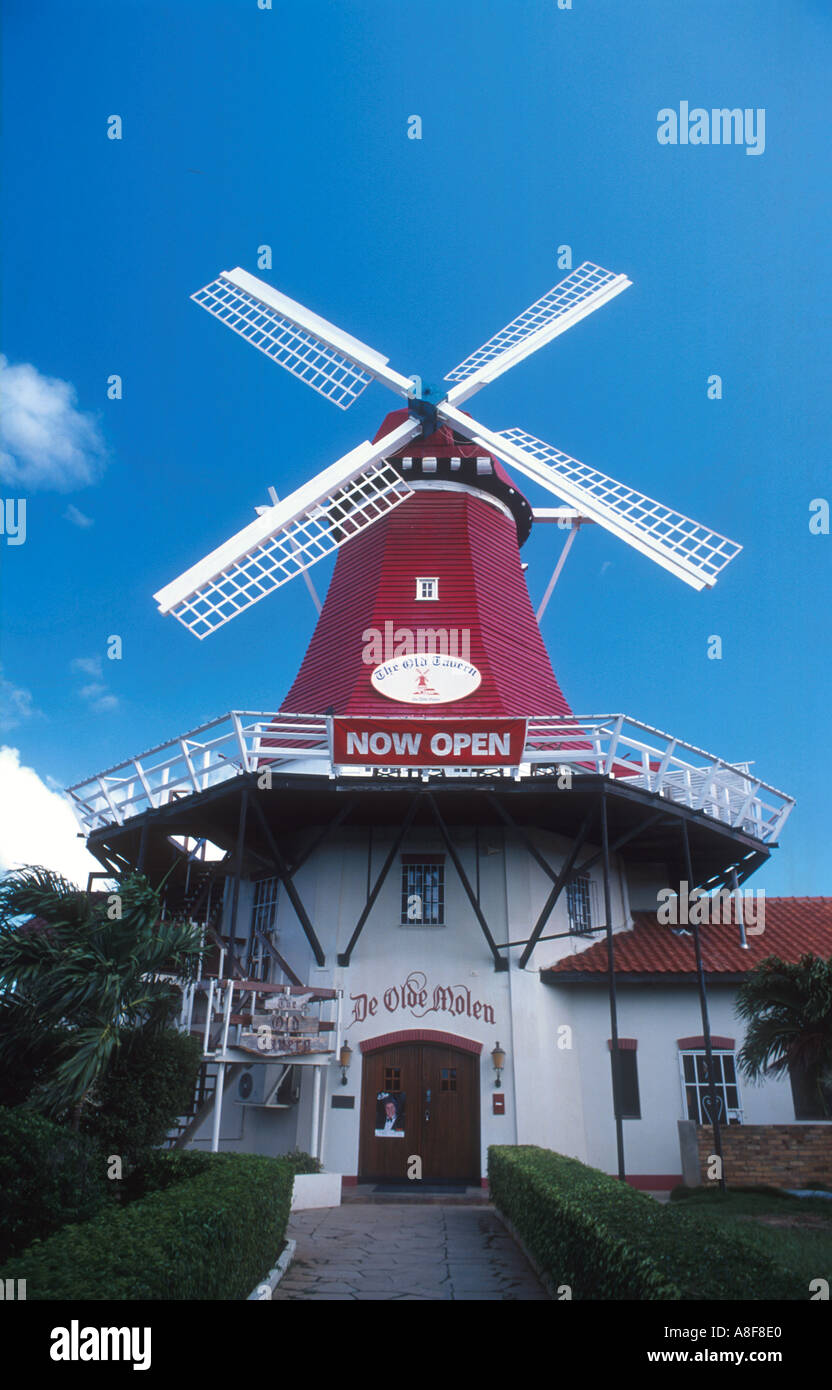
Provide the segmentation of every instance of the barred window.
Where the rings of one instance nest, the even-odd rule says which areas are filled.
[[[274,925],[280,879],[275,877],[258,880],[254,886],[253,913],[252,912],[253,929],[268,934]]]
[[[592,919],[590,885],[590,877],[581,875],[571,880],[567,886],[567,905],[570,931],[574,933],[582,933],[589,932],[592,928]]]
[[[704,1049],[690,1050],[679,1053],[686,1116],[698,1124],[712,1124],[712,1104],[710,1079],[707,1056]],[[716,1096],[717,1118],[720,1123],[742,1124],[742,1116],[734,1055],[733,1051],[713,1049],[714,1074],[713,1079]]]
[[[403,861],[401,887],[401,926],[444,926],[444,862],[411,862]]]

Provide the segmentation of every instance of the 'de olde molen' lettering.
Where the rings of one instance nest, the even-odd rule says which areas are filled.
[[[416,1017],[421,1018],[433,1012],[444,1012],[493,1024],[495,1020],[493,1007],[478,1000],[472,1000],[470,989],[461,985],[437,985],[429,992],[425,976],[420,973],[412,973],[401,986],[391,985],[385,990],[381,998],[381,1003],[387,1012],[394,1013],[399,1010],[408,1010]],[[358,1024],[376,1015],[379,1005],[379,997],[363,993],[349,995],[354,1007],[351,1023]]]

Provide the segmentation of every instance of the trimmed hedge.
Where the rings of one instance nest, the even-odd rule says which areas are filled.
[[[163,1157],[178,1170],[178,1180],[120,1209],[109,1209],[84,1224],[67,1226],[44,1241],[38,1241],[0,1271],[0,1278],[27,1279],[27,1299],[49,1301],[245,1299],[274,1264],[280,1252],[289,1215],[295,1168],[290,1162],[258,1155],[184,1153]]]
[[[103,1207],[109,1195],[104,1156],[92,1140],[27,1109],[22,1108],[0,1109],[0,1261],[25,1249],[36,1239],[46,1237],[69,1222],[88,1220]]]
[[[178,1117],[190,1110],[202,1057],[202,1040],[171,1029],[154,1030],[124,1030],[119,1048],[106,1072],[96,1083],[82,1116],[82,1129],[96,1139],[105,1153],[122,1155],[130,1165],[155,1146],[161,1144]]]
[[[532,1146],[490,1147],[488,1169],[492,1200],[510,1221],[532,1256],[556,1286],[569,1285],[574,1299],[724,1300],[741,1299],[805,1299],[805,1280],[755,1247],[753,1236],[715,1225],[694,1212],[672,1210],[621,1182],[572,1158]]]
[[[642,1215],[641,1204],[651,1200],[577,1161],[534,1146],[491,1146],[488,1151],[488,1175],[491,1198],[512,1224],[531,1255],[556,1286],[569,1285],[573,1299],[679,1299],[681,1294],[635,1243],[628,1243],[616,1228],[630,1225],[628,1207],[635,1204],[635,1219]]]

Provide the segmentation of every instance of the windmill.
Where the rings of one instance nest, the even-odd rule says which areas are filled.
[[[509,556],[515,584],[511,620],[520,649],[543,647],[536,627],[578,525],[593,521],[698,591],[713,584],[742,547],[717,532],[582,463],[519,428],[496,432],[460,408],[477,392],[630,286],[630,279],[586,261],[448,373],[444,395],[393,369],[386,357],[240,268],[226,271],[191,297],[221,322],[339,408],[347,409],[374,379],[402,398],[406,406],[388,416],[374,441],[365,440],[289,496],[259,511],[255,520],[155,594],[159,608],[202,639],[286,583],[345,545],[352,562],[338,565],[319,622],[318,657],[310,647],[313,668],[327,644],[331,654],[346,596],[366,587],[366,565],[355,559],[356,549],[371,553],[379,532],[413,537],[425,518],[414,510],[417,492],[429,492],[445,514],[456,504],[452,496],[466,491],[510,514],[512,544],[519,547],[534,522],[558,522],[572,529],[535,622],[516,582],[523,568]],[[521,474],[567,504],[558,508],[532,509],[501,464]],[[302,682],[287,706],[310,711],[310,697],[321,703],[320,682]],[[536,694],[562,713],[567,708],[552,676]],[[459,515],[446,526],[445,551],[457,544],[462,519]],[[436,510],[425,533],[435,534]],[[484,699],[495,693],[485,684]]]

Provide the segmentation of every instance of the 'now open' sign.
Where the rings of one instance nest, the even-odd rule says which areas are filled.
[[[522,719],[493,719],[437,720],[339,717],[333,719],[333,764],[341,765],[433,767],[444,766],[516,766],[521,762],[526,739],[526,721]]]

